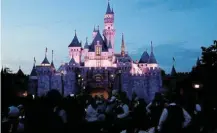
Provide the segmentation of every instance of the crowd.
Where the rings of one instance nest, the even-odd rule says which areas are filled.
[[[59,92],[55,90],[50,90],[45,97],[37,97],[27,96],[25,101],[24,101],[18,106],[11,106],[6,110],[4,112],[2,116],[2,133],[24,133],[57,132],[62,133],[75,132],[79,133],[82,132],[86,133],[90,132],[97,133],[119,133],[124,131],[128,133],[138,133],[142,131],[156,133],[207,133],[216,130],[217,111],[213,108],[207,112],[202,104],[195,102],[192,108],[185,108],[180,101],[179,97],[176,93],[172,93],[169,97],[165,98],[161,93],[156,93],[154,99],[149,103],[145,103],[144,99],[140,99],[135,97],[131,100],[127,99],[126,93],[113,90],[109,99],[104,99],[103,96],[98,96],[92,97],[89,95],[81,95],[75,96],[73,95],[63,98]]]

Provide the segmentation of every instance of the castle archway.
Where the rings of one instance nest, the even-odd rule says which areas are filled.
[[[109,94],[108,90],[104,88],[99,87],[97,88],[91,88],[89,91],[89,93],[92,97],[99,96],[101,97],[102,96],[106,99],[108,99],[109,95]]]

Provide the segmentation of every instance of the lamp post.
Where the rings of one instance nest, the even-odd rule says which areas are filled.
[[[63,75],[63,71],[61,71],[61,83],[62,87],[61,85],[62,96],[64,96],[64,86]]]
[[[198,94],[199,92],[198,91],[202,88],[202,84],[197,83],[193,83],[193,87],[196,91],[196,100],[198,100]]]

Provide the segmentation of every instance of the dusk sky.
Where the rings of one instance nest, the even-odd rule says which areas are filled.
[[[201,53],[200,46],[208,46],[213,44],[213,40],[217,39],[217,0],[111,0],[110,2],[114,9],[115,15],[115,25],[116,31],[115,48],[116,52],[120,52],[121,38],[121,33],[124,33],[127,51],[135,59],[139,59],[144,50],[147,49],[150,51],[150,42],[153,42],[155,56],[161,67],[169,73],[171,70],[173,56],[176,60],[176,66],[177,71],[190,71],[192,67],[195,63],[197,58]],[[26,74],[30,74],[33,64],[33,58],[36,57],[36,63],[40,64],[45,55],[45,48],[48,47],[48,53],[49,61],[51,61],[51,51],[54,50],[54,64],[57,69],[62,62],[69,62],[68,51],[68,46],[74,36],[74,30],[76,29],[78,37],[84,43],[87,36],[89,43],[92,41],[92,33],[94,25],[99,25],[102,34],[104,25],[103,21],[107,5],[107,0],[2,0],[1,9],[1,35],[1,65],[9,67],[15,72],[19,69],[19,65]]]

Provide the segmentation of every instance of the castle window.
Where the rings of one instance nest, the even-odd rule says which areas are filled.
[[[101,53],[101,51],[100,46],[96,46],[96,55],[100,55]]]
[[[110,27],[107,28],[110,29]]]

